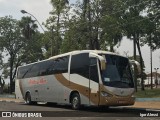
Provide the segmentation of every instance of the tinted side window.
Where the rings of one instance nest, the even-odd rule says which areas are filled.
[[[64,73],[68,72],[68,68],[69,56],[65,56],[65,57],[58,58],[54,60],[52,60],[50,61],[50,65],[48,69],[47,70],[48,75],[49,74],[53,74]]]
[[[31,68],[28,73],[29,74],[26,74],[25,78],[26,76],[26,78],[39,76],[40,64],[41,63],[35,63],[37,64],[33,64]]]
[[[66,57],[62,57],[52,60],[45,61],[42,63],[41,64],[40,74],[41,76],[48,75],[61,73],[65,73],[68,72],[68,66],[69,56],[64,56]]]
[[[48,75],[47,71],[51,65],[51,64],[50,60],[46,61],[41,62],[40,66],[39,75],[40,76]]]
[[[36,64],[28,65],[29,66],[20,67],[18,70],[18,77],[16,78],[20,79],[25,78],[34,77],[38,75],[39,67],[37,63]]]
[[[28,71],[31,67],[31,65],[27,66],[26,66],[18,68],[18,74],[17,78],[20,79],[25,78],[25,77],[28,72]]]
[[[71,63],[70,74],[78,74],[89,79],[89,54],[87,53],[82,53],[84,54],[73,55],[71,59]]]
[[[19,79],[32,77],[41,76],[55,74],[60,73],[64,73],[68,72],[68,66],[69,56],[65,56],[65,57],[58,58],[53,60],[49,60],[41,62],[26,66],[22,67],[21,66],[18,70],[18,74],[17,78]]]

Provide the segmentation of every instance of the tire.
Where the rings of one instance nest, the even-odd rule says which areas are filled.
[[[31,97],[30,93],[27,93],[25,99],[25,103],[29,105],[37,104],[37,102],[31,101]]]
[[[78,93],[74,93],[72,96],[71,102],[72,108],[72,109],[76,110],[80,109],[80,97]]]
[[[32,103],[31,98],[31,97],[30,93],[27,93],[25,97],[25,103],[29,105]]]

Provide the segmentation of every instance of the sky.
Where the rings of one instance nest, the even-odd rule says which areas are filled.
[[[126,38],[124,38],[121,43],[120,47],[116,48],[118,47],[114,47],[116,50],[117,51],[122,55],[126,56],[125,53],[129,54],[127,55],[129,56],[133,56],[133,41],[130,40]],[[150,47],[147,46],[149,45],[143,45],[145,46],[141,47],[142,57],[144,61],[145,67],[146,67],[145,70],[146,73],[150,73],[151,69],[151,59],[150,54],[151,56],[150,51]],[[158,68],[160,69],[160,49],[153,51],[152,54],[152,68],[153,72],[155,72],[154,68]],[[160,70],[158,70],[159,74],[160,72]],[[138,52],[137,50],[137,54],[138,56]]]
[[[50,0],[0,0],[0,17],[2,17],[10,15],[14,18],[20,20],[22,16],[27,16],[27,14],[23,14],[19,11],[24,10],[30,13],[35,16],[41,25],[42,25],[42,22],[45,22],[48,17],[50,16],[49,13],[52,9],[52,7],[50,3]],[[129,56],[133,56],[133,42],[124,38],[121,43],[121,46],[119,47],[115,47],[116,51],[118,51],[121,55],[125,55],[124,52],[128,53]],[[144,60],[146,68],[145,70],[148,74],[150,71],[150,48],[146,45],[141,48],[142,50],[142,56]],[[154,68],[160,68],[160,49],[159,49],[153,52],[153,70],[154,72]],[[77,0],[70,0],[70,2],[74,2]],[[44,25],[43,28],[45,28]],[[159,71],[160,73],[160,70]]]

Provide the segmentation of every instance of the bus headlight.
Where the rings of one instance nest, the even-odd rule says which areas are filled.
[[[133,98],[135,100],[136,99],[135,95],[132,95],[131,98]]]
[[[104,91],[101,91],[101,95],[104,97],[111,97],[114,96]]]

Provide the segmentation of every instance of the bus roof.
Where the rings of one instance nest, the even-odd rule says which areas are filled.
[[[98,50],[75,50],[77,51],[73,51],[66,53],[62,54],[51,57],[48,59],[53,59],[61,57],[68,55],[73,55],[81,53],[87,53],[91,52],[99,54],[111,54],[120,56],[122,55],[119,55],[115,53],[106,51]],[[122,57],[123,57],[124,56],[122,56]]]
[[[74,50],[76,51],[72,51],[67,53],[61,54],[54,56],[51,57],[47,59],[41,61],[35,62],[29,64],[23,65],[24,66],[26,66],[37,63],[49,60],[54,59],[65,56],[70,55],[74,55],[82,53],[90,53],[90,52],[98,54],[110,54],[119,56],[124,57],[124,56],[111,52],[99,50]],[[22,66],[18,66],[21,67],[22,67]]]

